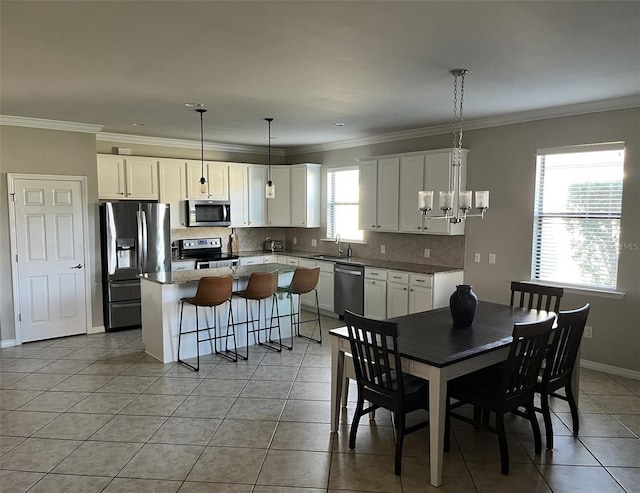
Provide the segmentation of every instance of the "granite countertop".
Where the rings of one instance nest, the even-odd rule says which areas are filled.
[[[203,277],[218,277],[233,274],[235,280],[247,280],[253,272],[265,272],[276,271],[280,274],[294,273],[296,266],[272,263],[270,264],[230,267],[225,267],[209,269],[188,270],[153,274],[146,274],[140,278],[142,279],[161,284],[180,284],[193,283],[198,281]]]
[[[386,260],[355,257],[349,258],[345,257],[339,259],[327,254],[297,250],[284,251],[274,252],[275,255],[282,255],[336,263],[340,263],[393,270],[426,274],[434,274],[448,272],[462,271],[464,269],[455,267],[405,262]],[[265,255],[271,255],[271,252],[266,252],[259,249],[254,251],[242,251],[238,254],[240,258]],[[319,258],[324,255],[326,258]]]

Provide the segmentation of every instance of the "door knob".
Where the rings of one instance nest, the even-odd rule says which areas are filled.
[[[82,269],[83,267],[83,265],[79,263],[79,264],[75,265],[77,266],[70,267],[70,269]]]

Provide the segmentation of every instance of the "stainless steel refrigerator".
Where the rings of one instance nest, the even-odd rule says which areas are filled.
[[[141,326],[141,313],[140,274],[166,272],[171,271],[171,237],[169,204],[131,201],[101,203],[99,207],[100,213],[102,264],[103,307],[105,330],[111,331]]]

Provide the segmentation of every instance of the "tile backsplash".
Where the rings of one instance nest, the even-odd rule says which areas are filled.
[[[464,268],[465,236],[420,235],[416,234],[365,232],[366,244],[352,243],[351,246],[354,257],[388,260]],[[321,254],[337,254],[337,245],[331,241],[322,241],[325,232],[324,228],[236,228],[240,251],[262,250],[264,241],[268,238],[276,240],[285,240],[285,249],[314,252]],[[223,251],[228,251],[228,241],[231,228],[198,227],[172,230],[172,240],[203,237],[222,237]],[[349,243],[343,241],[342,248],[346,253]],[[425,248],[430,251],[430,258],[424,256]],[[385,253],[381,253],[381,245],[384,245]],[[311,246],[314,239],[317,246]]]

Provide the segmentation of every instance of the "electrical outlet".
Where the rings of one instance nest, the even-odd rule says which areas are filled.
[[[496,254],[490,253],[488,257],[489,264],[495,264],[496,262]]]
[[[385,254],[386,253],[386,249],[385,245],[380,245],[380,252],[381,254]]]
[[[424,251],[424,257],[426,258],[430,258],[430,250],[429,248],[425,248]]]
[[[480,263],[481,261],[481,254],[479,253],[475,253],[474,256],[474,262],[476,263]]]
[[[312,247],[316,247],[317,245],[317,239],[312,239],[311,241],[311,245]]]
[[[585,338],[592,338],[592,333],[593,329],[592,326],[585,326],[583,336]]]
[[[292,242],[295,246],[297,243],[297,237],[293,237],[292,240]]]

